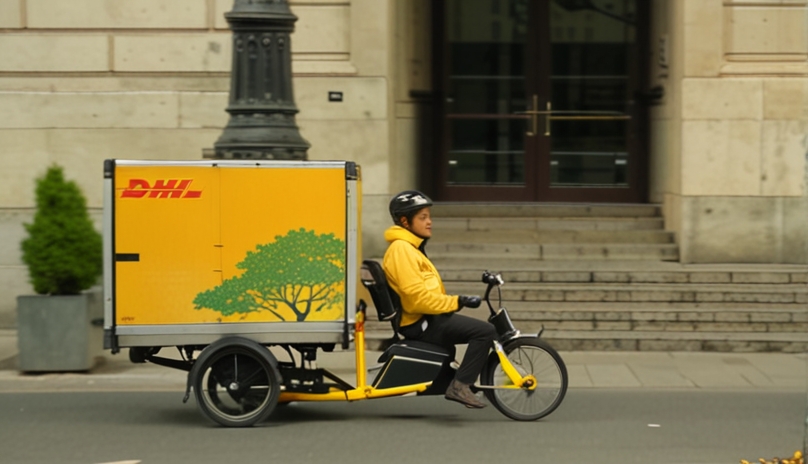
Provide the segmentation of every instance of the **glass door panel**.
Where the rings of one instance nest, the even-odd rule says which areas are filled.
[[[528,27],[528,2],[521,0],[447,0],[445,29],[447,54],[445,88],[445,130],[448,135],[445,160],[446,184],[450,187],[471,187],[504,188],[511,191],[527,188],[525,130],[526,115],[517,113],[526,111],[526,62]]]
[[[448,163],[449,183],[470,185],[478,184],[525,185],[524,149],[524,121],[509,119],[492,120],[488,119],[455,119],[451,121],[452,132],[458,135],[454,140]]]
[[[587,8],[579,8],[582,2],[566,0],[552,0],[550,4],[550,43],[552,58],[552,69],[550,73],[551,98],[548,135],[550,142],[550,187],[628,187],[630,119],[631,83],[629,56],[636,36],[634,23],[636,19],[635,0],[590,1]]]

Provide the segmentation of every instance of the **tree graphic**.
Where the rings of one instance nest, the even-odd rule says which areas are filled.
[[[345,243],[331,234],[317,234],[302,228],[296,231],[290,231],[284,236],[276,236],[275,241],[257,246],[255,251],[250,251],[236,267],[245,271],[242,275],[224,281],[221,285],[198,294],[194,300],[195,309],[212,309],[226,316],[268,311],[280,320],[287,321],[290,309],[295,321],[304,321],[311,314],[332,306],[342,301],[343,295],[342,283],[345,277]]]

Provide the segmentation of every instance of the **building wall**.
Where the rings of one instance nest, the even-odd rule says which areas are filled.
[[[0,0],[0,109],[0,205],[0,326],[13,325],[16,295],[31,293],[18,244],[24,237],[23,223],[33,220],[34,180],[52,163],[62,164],[68,177],[77,181],[86,195],[92,216],[100,222],[102,199],[102,161],[106,158],[199,160],[212,147],[226,123],[232,38],[223,14],[233,7],[233,0],[72,0],[64,3],[47,0]],[[391,147],[396,146],[393,97],[390,88],[393,44],[389,26],[393,12],[388,0],[290,0],[292,11],[299,17],[292,39],[294,86],[301,134],[312,144],[309,159],[353,159],[362,166],[364,199],[363,243],[369,256],[383,249],[382,230],[387,224],[386,206],[390,190]],[[328,103],[328,91],[343,91],[344,102]]]
[[[657,65],[652,70],[652,78],[667,89],[664,104],[654,109],[652,137],[651,201],[664,201],[667,227],[677,232],[682,263],[807,263],[808,200],[805,182],[808,122],[808,9],[805,0],[754,2],[739,0],[686,0],[671,2],[655,1],[654,41],[668,36],[669,67],[663,70]]]
[[[0,327],[12,323],[16,295],[31,293],[19,249],[24,226],[33,216],[34,179],[53,161],[64,165],[68,177],[77,180],[87,196],[93,217],[100,220],[102,160],[109,158],[200,160],[203,150],[211,148],[226,124],[230,61],[230,34],[223,16],[234,0],[0,0],[0,130],[0,297]],[[805,183],[808,122],[807,0],[653,0],[651,83],[665,88],[665,96],[652,110],[649,201],[663,203],[667,228],[676,231],[683,262],[807,262],[805,230],[808,226],[808,195]],[[385,246],[381,234],[390,221],[386,211],[389,195],[403,189],[429,186],[431,137],[431,0],[290,0],[293,12],[299,17],[292,40],[295,96],[301,133],[311,144],[310,159],[347,159],[363,166],[363,247],[365,256],[379,256]],[[343,91],[343,103],[328,103],[327,92]]]
[[[395,19],[391,23],[395,46],[392,52],[394,78],[391,83],[395,108],[394,112],[395,124],[398,135],[391,162],[391,171],[396,173],[391,178],[391,191],[394,193],[400,190],[429,187],[429,172],[432,168],[431,164],[424,166],[420,163],[420,158],[424,151],[432,149],[430,135],[427,131],[431,129],[431,94],[433,82],[432,67],[431,0],[395,0]]]

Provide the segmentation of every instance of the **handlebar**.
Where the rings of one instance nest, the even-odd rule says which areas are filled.
[[[486,270],[483,274],[482,278],[482,282],[490,285],[503,285],[504,281],[499,273],[492,273]]]
[[[499,298],[498,306],[501,307],[502,301],[502,297],[500,287],[504,285],[504,281],[499,273],[493,273],[486,270],[483,273],[482,278],[482,282],[487,284],[487,288],[484,295],[484,300],[488,306],[492,316],[496,315],[497,312],[492,305],[490,301],[490,293],[493,288],[497,286],[498,294],[498,300]]]
[[[484,271],[482,278],[483,283],[487,283],[487,287],[484,298],[489,308],[491,315],[488,320],[494,325],[499,336],[499,340],[503,342],[519,336],[520,332],[515,328],[506,309],[502,305],[502,299],[501,286],[504,285],[504,280],[499,273]],[[498,295],[498,309],[495,310],[490,301],[490,292],[496,286]]]

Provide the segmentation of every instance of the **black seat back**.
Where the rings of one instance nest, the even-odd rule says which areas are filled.
[[[399,296],[389,286],[383,268],[379,262],[371,260],[364,260],[360,272],[360,278],[364,286],[368,289],[377,312],[380,321],[391,321],[394,331],[398,332],[397,322],[401,312],[401,306]]]

